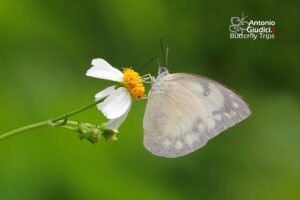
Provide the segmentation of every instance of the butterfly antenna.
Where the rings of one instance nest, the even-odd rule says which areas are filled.
[[[167,67],[168,62],[169,48],[168,46],[166,49],[166,60],[165,67]]]
[[[160,44],[162,52],[163,59],[164,63],[164,66],[166,66],[166,62],[164,50],[162,38],[160,36]]]
[[[158,58],[157,59],[157,63],[160,69],[161,66]]]
[[[156,59],[154,58],[152,58],[146,62],[143,66],[138,69],[138,72],[140,72],[146,67],[153,61]]]

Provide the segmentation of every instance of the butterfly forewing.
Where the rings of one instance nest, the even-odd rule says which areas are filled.
[[[151,152],[156,155],[167,157],[176,157],[185,155],[205,145],[207,141],[226,129],[241,121],[251,114],[247,105],[239,96],[229,89],[216,82],[201,76],[191,74],[179,73],[167,75],[159,84],[160,92],[150,92],[144,119],[144,146]]]

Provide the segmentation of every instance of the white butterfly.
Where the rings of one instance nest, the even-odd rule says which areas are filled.
[[[192,152],[204,146],[209,140],[228,128],[238,123],[249,116],[251,113],[247,104],[243,101],[239,95],[217,82],[195,74],[179,73],[169,74],[167,67],[159,67],[158,77],[152,79],[152,87],[148,96],[148,101],[143,122],[144,132],[144,144],[145,148],[155,155],[171,158],[182,156]]]

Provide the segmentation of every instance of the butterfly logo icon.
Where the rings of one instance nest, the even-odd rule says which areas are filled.
[[[239,17],[231,17],[231,25],[229,27],[229,31],[237,34],[241,34],[245,31],[246,31],[249,25],[249,22],[248,22],[244,20],[248,17],[246,15],[245,17],[243,13],[241,18]]]

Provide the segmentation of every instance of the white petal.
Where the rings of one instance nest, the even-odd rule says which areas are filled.
[[[114,92],[110,95],[101,103],[97,105],[98,109],[102,111],[103,114],[109,119],[114,119],[119,117],[125,113],[127,111],[131,104],[132,100],[128,92],[124,87],[120,87]]]
[[[111,94],[115,91],[115,86],[112,86],[108,87],[105,89],[101,91],[95,95],[95,100],[97,101]]]
[[[125,113],[119,117],[114,119],[109,120],[106,124],[105,122],[106,128],[114,130],[118,130],[118,129],[124,121],[126,118],[129,112],[130,108],[131,105],[130,105]]]
[[[123,73],[119,70],[113,67],[103,59],[97,58],[99,59],[93,59],[92,62],[92,67],[87,71],[86,75],[92,77],[109,80],[120,82],[122,82],[123,78]]]

